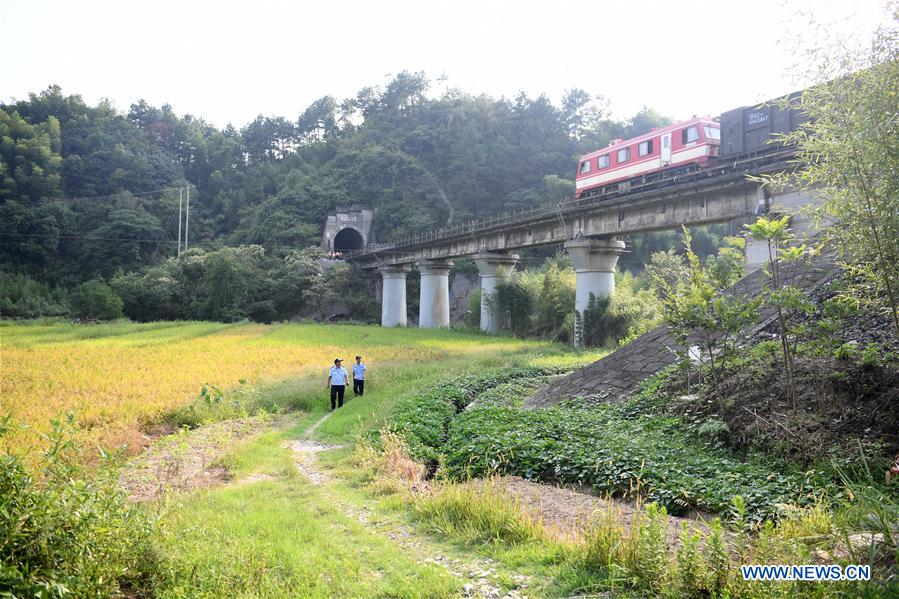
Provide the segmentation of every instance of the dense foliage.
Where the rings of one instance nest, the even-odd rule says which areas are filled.
[[[559,368],[514,367],[501,371],[494,371],[479,375],[471,374],[440,383],[423,393],[403,400],[397,403],[388,420],[388,431],[402,433],[416,458],[435,464],[446,441],[450,424],[456,413],[462,410],[482,394],[510,380],[525,378],[537,383],[565,371]]]
[[[46,436],[42,467],[36,472],[24,464],[21,458],[9,452],[0,455],[0,595],[13,597],[110,596],[120,593],[123,585],[135,590],[144,585],[154,566],[155,560],[150,544],[153,528],[137,507],[129,503],[118,485],[114,470],[107,464],[91,474],[84,469],[80,449],[72,440],[73,430],[71,422],[55,421],[53,430]],[[0,422],[0,436],[12,426],[8,418]]]
[[[122,115],[105,100],[94,107],[54,86],[27,99],[0,106],[0,263],[11,271],[32,274],[40,280],[66,286],[154,265],[177,252],[178,188],[191,185],[190,241],[201,246],[260,245],[275,255],[317,244],[325,214],[339,205],[362,204],[375,208],[374,234],[382,239],[571,195],[576,156],[616,138],[640,133],[667,120],[646,109],[624,124],[603,119],[596,100],[579,90],[571,90],[557,107],[544,96],[493,99],[450,90],[438,97],[427,96],[429,81],[423,74],[402,72],[382,87],[367,87],[344,101],[321,97],[294,119],[261,115],[242,128],[217,128],[191,115],[177,116],[170,106],[154,107],[141,99]]]
[[[67,316],[84,320],[113,320],[124,316],[139,322],[159,320],[206,320],[233,322],[245,319],[267,323],[301,317],[323,320],[351,318],[358,321],[373,321],[377,315],[377,302],[372,293],[372,279],[359,274],[343,263],[329,264],[322,261],[322,254],[315,248],[292,251],[282,256],[268,256],[262,246],[238,246],[209,251],[194,248],[142,270],[115,274],[107,283],[98,279],[84,282],[70,290],[50,287],[24,274],[11,275],[0,271],[0,309],[5,317],[34,318],[42,316]]]
[[[568,256],[560,254],[546,260],[540,267],[516,271],[505,281],[498,284],[494,293],[488,301],[510,331],[520,337],[534,337],[571,343],[574,332],[575,285],[577,276]],[[643,276],[634,277],[627,271],[615,274],[616,288],[612,297],[592,298],[584,317],[583,345],[590,347],[614,347],[643,333],[659,323],[659,303],[650,286],[650,280]]]

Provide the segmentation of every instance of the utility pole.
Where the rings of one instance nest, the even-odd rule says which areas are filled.
[[[188,245],[189,221],[190,205],[190,187],[189,183],[187,187],[186,198],[186,221],[185,219],[184,248],[186,252]]]
[[[183,192],[183,187],[179,187],[179,206],[178,229],[178,237],[177,256],[180,257],[181,251],[181,244],[182,222],[182,214]]]

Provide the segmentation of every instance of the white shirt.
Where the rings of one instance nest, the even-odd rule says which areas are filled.
[[[363,363],[358,364],[353,364],[353,375],[355,380],[364,380],[364,374],[367,366]]]
[[[331,385],[346,385],[348,378],[347,370],[342,366],[338,367],[333,365],[329,370],[329,375],[331,379]]]

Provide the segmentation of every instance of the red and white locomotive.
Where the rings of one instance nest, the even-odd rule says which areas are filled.
[[[657,128],[649,133],[627,140],[615,140],[607,147],[582,156],[580,160],[576,177],[576,199],[608,191],[610,185],[636,178],[691,166],[705,166],[714,156],[718,156],[721,142],[719,123],[709,118],[694,118],[674,125]]]

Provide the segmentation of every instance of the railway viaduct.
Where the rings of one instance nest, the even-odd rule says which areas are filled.
[[[497,284],[509,276],[518,260],[517,249],[562,244],[574,261],[576,275],[576,310],[582,315],[591,293],[600,297],[614,292],[614,274],[619,255],[627,250],[624,239],[629,235],[659,230],[715,223],[731,223],[735,232],[762,213],[773,212],[795,213],[798,208],[817,201],[811,194],[793,190],[772,193],[749,176],[792,168],[789,154],[785,153],[773,159],[769,156],[763,161],[751,160],[639,185],[632,182],[627,188],[586,200],[570,200],[562,203],[470,222],[381,244],[369,244],[363,249],[347,253],[347,258],[359,269],[379,272],[382,277],[382,326],[403,326],[407,324],[406,276],[415,265],[421,274],[419,328],[449,327],[449,272],[456,257],[472,257],[478,267],[481,287],[481,330],[496,333],[501,327],[487,300]],[[767,250],[748,242],[746,252],[749,269],[759,266],[767,256]],[[793,231],[800,235],[813,232],[809,219],[794,216]]]

